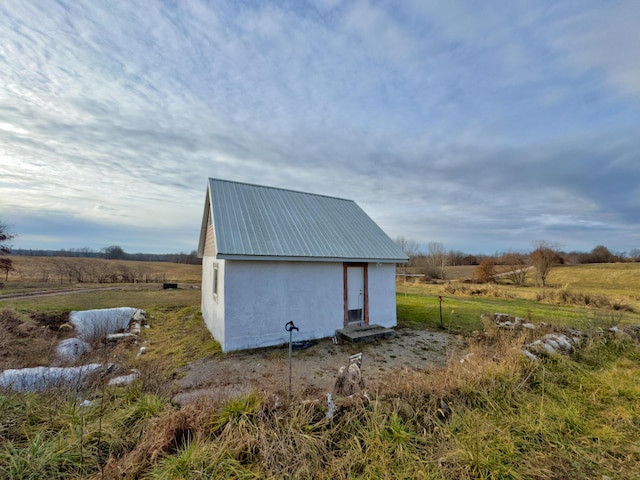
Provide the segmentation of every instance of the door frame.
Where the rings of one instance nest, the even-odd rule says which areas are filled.
[[[347,269],[350,267],[362,267],[363,269],[363,310],[363,315],[362,324],[367,325],[369,324],[368,286],[368,263],[360,263],[353,262],[349,263],[343,263],[344,301],[344,325],[345,327],[349,325],[348,305],[348,278]]]

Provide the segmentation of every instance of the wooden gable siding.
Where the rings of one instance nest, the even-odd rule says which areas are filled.
[[[214,237],[213,225],[209,225],[207,228],[206,235],[204,250],[204,256],[215,256],[216,254],[215,235]]]

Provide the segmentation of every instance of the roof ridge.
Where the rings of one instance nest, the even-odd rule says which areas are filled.
[[[334,196],[303,191],[280,187],[269,186],[251,183],[247,182],[243,182],[223,179],[212,177],[207,178],[214,181],[242,185],[243,185],[265,189],[275,190],[294,193],[308,195],[333,199],[338,200],[346,201],[355,203],[354,200],[341,197]]]

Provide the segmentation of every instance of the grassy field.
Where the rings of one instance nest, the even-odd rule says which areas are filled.
[[[122,260],[109,260],[94,258],[50,257],[11,256],[14,270],[9,273],[7,280],[0,275],[0,295],[5,294],[46,290],[66,290],[72,288],[86,288],[94,286],[123,283],[176,283],[199,284],[201,279],[201,266],[163,262],[146,262]]]
[[[640,264],[615,264],[555,268],[549,278],[550,288],[466,284],[458,281],[442,284],[398,284],[398,320],[401,327],[439,329],[439,295],[443,297],[443,324],[448,330],[467,336],[468,348],[463,357],[453,357],[447,366],[423,372],[397,371],[384,391],[370,392],[369,397],[337,398],[338,410],[329,420],[325,398],[299,396],[290,402],[258,392],[223,403],[197,403],[178,408],[170,403],[170,381],[189,360],[222,354],[204,326],[199,312],[200,290],[186,286],[177,290],[162,290],[159,286],[134,285],[133,289],[64,294],[60,296],[0,300],[0,308],[28,324],[36,311],[52,316],[69,310],[121,306],[144,308],[149,313],[150,329],[142,331],[150,348],[144,357],[126,354],[118,361],[142,371],[141,381],[120,390],[100,384],[93,389],[21,394],[0,391],[0,478],[346,478],[500,478],[523,479],[640,478],[640,345],[635,338],[606,332],[605,326],[640,324]],[[571,356],[552,356],[530,363],[518,353],[524,337],[497,330],[481,320],[482,313],[504,312],[538,322],[576,326],[591,334]],[[81,399],[91,399],[91,406],[82,406]]]
[[[398,280],[397,292],[398,317],[400,325],[417,327],[422,325],[428,328],[435,328],[440,324],[439,296],[443,297],[442,310],[442,319],[445,327],[457,332],[466,333],[482,328],[480,315],[498,312],[522,317],[534,323],[544,322],[556,325],[564,325],[578,328],[587,327],[594,322],[616,324],[640,323],[640,264],[636,263],[588,265],[556,267],[552,270],[546,288],[536,287],[533,273],[529,274],[526,286],[518,287],[507,284],[470,284],[455,281],[437,284]]]

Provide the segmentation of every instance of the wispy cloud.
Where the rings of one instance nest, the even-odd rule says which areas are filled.
[[[640,37],[633,21],[640,13],[637,2],[492,2],[475,5],[464,2],[389,2],[321,0],[313,2],[188,2],[137,5],[133,2],[15,2],[0,5],[0,203],[18,230],[33,231],[19,242],[62,247],[84,233],[98,249],[106,236],[91,237],[91,231],[115,232],[122,246],[147,244],[155,250],[192,250],[197,242],[206,177],[213,176],[355,198],[392,236],[403,234],[421,241],[443,241],[447,247],[476,252],[528,247],[532,239],[549,238],[570,248],[587,249],[607,241],[613,249],[638,248],[639,180],[640,64],[634,54],[640,47]],[[61,221],[35,223],[48,215]],[[157,242],[159,228],[167,243]]]

